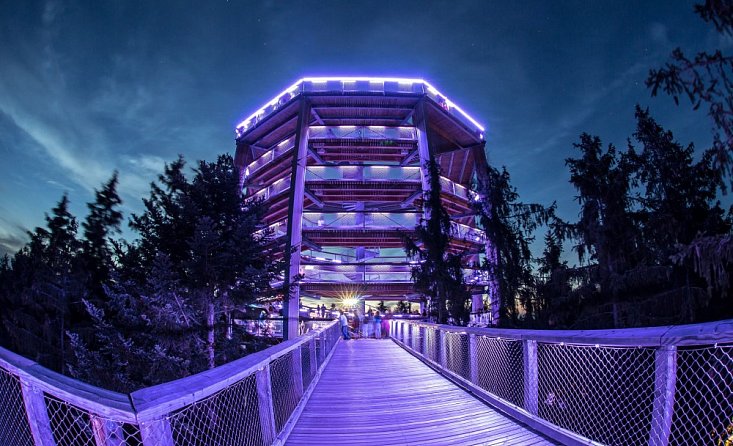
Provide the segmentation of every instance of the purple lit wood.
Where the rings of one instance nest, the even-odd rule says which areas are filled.
[[[467,445],[472,444],[521,445],[550,445],[554,443],[499,413],[476,399],[438,374],[390,340],[357,340],[353,341],[341,341],[286,442],[287,445],[341,444],[356,445]]]

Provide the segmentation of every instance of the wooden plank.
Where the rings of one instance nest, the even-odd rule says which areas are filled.
[[[55,446],[55,443],[46,406],[43,392],[39,389],[26,382],[21,377],[21,386],[25,409],[33,439],[36,446]]]
[[[655,378],[654,401],[653,405],[651,429],[649,436],[648,446],[666,446],[669,440],[674,413],[677,367],[677,348],[674,346],[662,347],[655,352]]]
[[[326,444],[372,445],[445,444],[486,444],[495,439],[511,444],[521,444],[513,440],[537,444],[555,444],[482,403],[431,369],[390,340],[358,340],[339,343],[285,445]]]

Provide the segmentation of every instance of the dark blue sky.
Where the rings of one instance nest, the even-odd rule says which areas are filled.
[[[392,1],[227,1],[191,2],[136,1],[42,2],[0,0],[0,252],[17,250],[26,239],[24,230],[43,224],[43,217],[67,191],[80,221],[86,214],[85,202],[92,200],[94,190],[118,168],[126,214],[141,210],[141,199],[163,164],[182,153],[189,161],[214,158],[218,153],[234,151],[234,125],[280,91],[305,75],[374,75],[425,78],[487,127],[487,145],[490,163],[507,166],[523,200],[548,204],[557,199],[561,215],[574,220],[578,212],[564,163],[580,133],[586,131],[623,147],[634,128],[633,108],[636,103],[650,107],[652,114],[684,143],[694,141],[701,148],[709,145],[711,124],[703,112],[692,113],[687,105],[677,108],[669,98],[652,98],[643,83],[649,68],[661,65],[676,46],[691,51],[715,48],[730,50],[733,42],[721,38],[693,13],[693,1],[555,1],[511,2],[482,0],[458,2]]]

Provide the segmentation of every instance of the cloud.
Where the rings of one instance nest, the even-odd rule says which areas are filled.
[[[26,232],[26,228],[15,221],[4,217],[0,217],[0,257],[7,255],[11,256],[23,247],[28,241],[28,237]],[[1,207],[0,210],[5,211]]]
[[[650,25],[648,33],[650,38],[656,43],[662,46],[669,47],[671,44],[668,33],[668,28],[663,24],[655,22]]]

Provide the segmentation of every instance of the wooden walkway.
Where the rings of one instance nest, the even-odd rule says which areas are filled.
[[[434,371],[390,340],[341,340],[285,444],[290,445],[484,445],[551,445],[556,444],[492,409]]]

